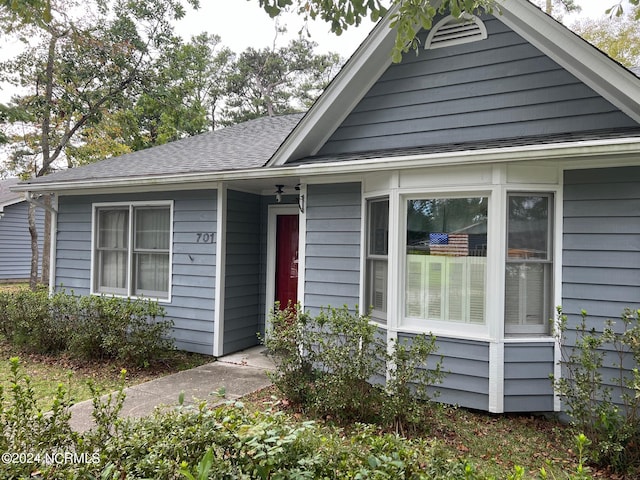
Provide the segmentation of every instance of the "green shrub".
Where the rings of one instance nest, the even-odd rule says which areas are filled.
[[[112,358],[140,366],[145,366],[160,359],[167,350],[173,347],[170,332],[173,322],[164,319],[164,310],[154,301],[142,299],[133,300],[102,296],[77,296],[59,292],[51,296],[44,290],[33,291],[21,290],[16,292],[0,294],[0,330],[9,342],[33,352],[42,353],[67,352],[74,356],[89,360],[95,359]]]
[[[21,290],[11,294],[11,302],[8,308],[8,320],[14,324],[13,331],[8,339],[17,345],[38,353],[55,353],[66,349],[68,332],[68,325],[57,317],[51,314],[51,300],[45,288],[40,288],[35,291]]]
[[[172,322],[164,319],[164,311],[156,302],[139,299],[133,300],[102,296],[77,297],[75,316],[70,320],[74,326],[69,337],[69,350],[73,355],[83,358],[114,358],[140,366],[146,366],[150,361],[160,359],[165,352],[174,346],[169,336]]]
[[[0,453],[7,454],[0,462],[0,478],[93,479],[178,479],[408,479],[439,480],[458,479],[477,480],[489,478],[464,459],[455,458],[447,447],[437,441],[418,439],[408,440],[394,434],[381,433],[379,427],[354,423],[346,430],[311,421],[298,421],[281,412],[266,411],[251,412],[238,401],[210,410],[204,401],[194,407],[179,406],[169,411],[156,410],[153,415],[140,419],[118,419],[124,397],[124,375],[119,390],[105,399],[100,391],[93,389],[95,428],[83,433],[74,433],[69,426],[69,398],[61,385],[47,415],[37,408],[28,376],[22,375],[18,359],[12,359],[9,392],[0,391]],[[575,475],[559,476],[553,473],[553,466],[540,474],[540,478],[586,479],[581,461]],[[516,467],[509,479],[524,479],[524,469]],[[48,463],[45,455],[61,454],[57,462]],[[21,460],[19,454],[28,454],[30,461]]]
[[[11,374],[8,391],[4,391],[0,385],[0,451],[10,456],[3,456],[0,466],[0,478],[29,478],[45,459],[36,455],[54,454],[64,450],[71,451],[77,443],[77,434],[72,431],[69,424],[70,414],[69,409],[70,399],[63,385],[59,385],[48,412],[38,407],[35,398],[29,377],[22,373],[18,358],[11,358]]]
[[[415,431],[425,426],[424,417],[424,406],[417,399],[425,401],[437,397],[438,391],[432,392],[429,387],[441,383],[445,375],[441,368],[441,360],[436,362],[434,368],[427,368],[431,356],[435,354],[437,350],[435,335],[421,335],[414,336],[410,341],[396,342],[393,346],[389,358],[391,369],[386,385],[386,394],[383,398],[382,410],[385,423],[392,425],[396,432],[404,434],[407,427]]]
[[[638,373],[638,363],[640,359],[640,332],[639,311],[625,310],[621,317],[622,328],[616,328],[615,322],[607,321],[602,332],[587,327],[587,311],[581,311],[581,319],[573,329],[576,337],[570,344],[567,340],[567,317],[559,307],[555,335],[561,345],[563,378],[552,378],[555,389],[565,403],[566,409],[577,429],[589,439],[588,453],[592,462],[610,467],[619,472],[640,472],[640,377]],[[618,371],[613,378],[604,377],[605,366],[611,366]],[[604,362],[608,355],[616,355],[614,362]]]
[[[300,311],[298,307],[291,307],[273,312],[265,343],[277,367],[270,377],[276,386],[287,399],[313,414],[334,419],[341,423],[357,422],[380,422],[401,432],[406,427],[425,426],[425,401],[430,400],[429,387],[440,382],[443,376],[439,361],[433,368],[428,365],[429,357],[436,352],[435,337],[415,336],[411,342],[401,342],[388,351],[386,340],[367,316],[350,312],[347,307],[322,309],[316,317]],[[393,365],[387,372],[387,365]]]

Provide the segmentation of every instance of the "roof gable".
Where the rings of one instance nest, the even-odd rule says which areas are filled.
[[[587,132],[605,128],[632,128],[640,126],[601,96],[493,16],[483,16],[488,34],[487,39],[423,51],[418,55],[408,55],[402,63],[390,66],[320,149],[318,155],[337,154],[382,149],[410,148],[467,142],[490,142],[501,139],[557,135],[564,133]],[[427,32],[421,35],[422,45]]]
[[[421,52],[417,58],[410,52],[400,65],[391,65],[390,53],[395,34],[388,26],[389,18],[381,21],[276,153],[268,165],[280,165],[313,155],[350,151],[361,151],[364,146],[344,145],[337,147],[335,141],[343,141],[354,135],[358,116],[371,116],[370,112],[364,113],[366,103],[398,73],[428,61],[427,57],[440,58],[440,66],[434,65],[431,75],[440,75],[441,89],[449,85],[448,76],[461,65],[445,68],[451,51],[469,52],[466,62],[477,62],[474,68],[483,70],[489,57],[502,55],[499,37],[509,33],[519,38],[519,42],[510,42],[511,64],[492,61],[495,71],[521,68],[543,77],[552,70],[556,81],[552,91],[540,92],[538,106],[529,108],[529,112],[508,111],[505,115],[513,120],[506,137],[524,137],[537,134],[556,134],[562,131],[562,124],[572,124],[573,120],[565,115],[567,104],[557,103],[541,107],[548,93],[552,102],[573,101],[573,113],[582,119],[582,123],[573,125],[580,131],[589,131],[593,125],[614,128],[638,127],[640,120],[640,80],[633,74],[525,0],[504,0],[500,5],[500,13],[496,13],[488,40]],[[400,122],[392,126],[372,120],[364,139],[376,138],[385,131],[391,136],[404,134],[423,119],[409,103],[403,105],[404,111],[386,109],[385,115],[400,115]],[[365,141],[367,149],[409,147],[423,145],[425,131],[443,140],[432,128],[441,126],[441,119],[431,119],[415,130],[415,138],[406,142],[392,143],[381,141],[375,144]],[[475,84],[458,90],[457,106],[451,102],[442,108],[460,108],[460,102],[483,95],[491,95],[490,92],[474,92]],[[417,84],[426,80],[419,71],[415,77],[410,73],[398,81]],[[459,123],[465,115],[461,107],[457,119],[449,117],[451,131],[466,125]],[[474,49],[483,50],[482,42],[497,42],[481,57],[473,54]],[[539,124],[532,129],[522,129],[517,123],[524,118]],[[474,141],[493,138],[492,132],[484,132],[468,139]],[[558,118],[550,124],[548,119],[555,108]],[[585,120],[593,114],[601,116],[598,122]],[[405,89],[405,95],[414,95],[413,85]],[[476,110],[475,117],[487,117],[484,111]],[[457,132],[457,140],[463,139],[467,132]],[[534,62],[546,62],[546,66],[536,68]],[[543,86],[551,79],[539,78]],[[490,102],[491,98],[486,96],[484,103]],[[493,121],[499,125],[503,119]]]

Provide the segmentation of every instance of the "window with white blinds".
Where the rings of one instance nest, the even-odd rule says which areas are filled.
[[[171,204],[137,204],[106,206],[98,206],[95,211],[96,220],[93,282],[94,292],[128,296],[140,296],[165,299],[169,297],[170,279]]]
[[[371,310],[372,319],[386,323],[387,307],[388,249],[389,225],[389,201],[387,197],[372,199],[367,201],[367,246],[366,269],[366,292],[367,308]]]
[[[451,322],[483,325],[486,320],[487,227],[488,213],[488,198],[484,197],[461,198],[411,199],[407,201],[407,219],[405,271],[405,318],[413,320],[423,320],[426,327],[429,321]]]
[[[548,334],[552,315],[551,292],[553,263],[552,248],[552,218],[553,198],[551,194],[510,193],[507,198],[507,248],[505,272],[505,334]]]

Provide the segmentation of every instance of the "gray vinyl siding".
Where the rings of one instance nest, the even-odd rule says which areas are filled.
[[[581,310],[587,311],[587,328],[602,331],[608,319],[616,321],[627,307],[634,309],[640,308],[640,192],[637,187],[640,182],[640,167],[621,167],[615,168],[568,171],[564,174],[563,265],[562,305],[570,328],[579,321]],[[612,364],[618,360],[614,352],[608,352],[604,362],[603,379],[607,384],[617,373]],[[572,343],[576,333],[570,330],[567,334],[568,344]]]
[[[421,50],[417,56],[412,52],[408,53],[400,64],[391,65],[324,145],[319,154],[328,154],[482,141],[636,126],[636,123],[494,17],[484,16],[489,38],[481,41],[431,50]]]
[[[361,194],[361,183],[343,183],[338,184],[309,185],[307,188],[305,274],[305,292],[304,307],[314,315],[322,307],[332,306],[339,307],[346,305],[352,310],[359,302],[360,262]]]
[[[260,225],[261,221],[260,196],[229,190],[227,195],[226,255],[225,278],[224,324],[224,340],[223,353],[226,354],[256,345],[260,342],[256,334],[261,331],[261,321],[263,317],[260,299],[260,275],[262,262],[260,250]]]
[[[458,405],[463,407],[484,410],[488,410],[489,406],[489,344],[486,342],[436,337],[437,352],[430,357],[428,367],[432,368],[442,356],[442,370],[446,374],[441,384],[434,386],[433,390],[439,393],[435,400],[439,402]],[[409,341],[415,336],[407,333],[399,333],[398,342]]]
[[[563,310],[569,314],[579,314],[584,308],[592,321],[601,324],[607,319],[618,319],[625,307],[640,308],[640,191],[637,186],[640,181],[640,167],[622,167],[618,168],[566,171],[564,177],[563,264]]]
[[[172,275],[172,303],[161,303],[166,312],[166,318],[174,321],[173,334],[177,348],[211,355],[213,351],[213,332],[214,320],[217,214],[216,207],[217,197],[214,190],[163,193],[78,196],[60,197],[57,229],[56,288],[60,290],[72,291],[80,296],[90,294],[91,264],[91,235],[92,203],[105,202],[126,202],[160,200],[174,200]],[[198,233],[214,233],[214,243],[198,243]]]
[[[0,217],[0,281],[24,280],[30,278],[31,264],[31,239],[28,227],[28,203],[25,201],[4,207],[3,213]],[[44,230],[44,210],[36,207],[36,225],[38,233],[39,259],[38,265],[40,273],[42,262],[42,247],[44,240],[43,234]]]
[[[504,349],[504,412],[545,412],[554,410],[554,402],[553,389],[550,376],[554,371],[554,342],[547,343],[521,343],[505,344]]]

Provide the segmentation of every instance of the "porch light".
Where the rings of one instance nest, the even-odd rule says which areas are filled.
[[[275,185],[276,187],[275,198],[277,203],[281,203],[282,199],[283,189],[284,185]]]

